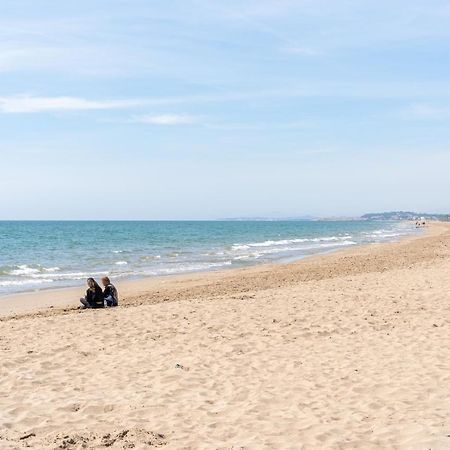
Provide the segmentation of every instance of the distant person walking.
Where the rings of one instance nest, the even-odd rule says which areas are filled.
[[[103,277],[102,279],[102,283],[104,287],[104,291],[103,292],[105,307],[113,307],[118,306],[119,298],[118,292],[115,286],[113,285],[108,277]]]
[[[104,297],[103,292],[101,288],[96,281],[92,278],[88,278],[87,281],[88,288],[86,294],[84,298],[80,298],[80,301],[85,308],[104,308]]]

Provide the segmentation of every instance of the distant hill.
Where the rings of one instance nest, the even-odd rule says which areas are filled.
[[[450,220],[450,214],[444,214],[424,213],[408,211],[394,211],[390,212],[372,213],[364,214],[360,219],[369,220],[415,220],[423,217],[427,220],[440,220],[445,221]]]

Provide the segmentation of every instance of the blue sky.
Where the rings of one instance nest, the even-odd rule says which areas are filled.
[[[0,13],[0,219],[201,219],[241,216],[357,215],[368,211],[402,209],[449,212],[450,166],[450,7],[449,1],[350,1],[300,0],[218,1],[214,0],[154,1],[150,0],[44,1],[1,0]]]

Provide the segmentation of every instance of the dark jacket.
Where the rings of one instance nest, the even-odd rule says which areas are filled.
[[[105,288],[103,292],[104,297],[108,303],[108,306],[118,306],[119,297],[118,296],[118,292],[114,285],[110,284],[105,287]]]
[[[103,308],[104,306],[104,298],[103,293],[100,287],[98,286],[93,289],[89,288],[86,293],[86,297],[85,295],[86,300],[92,308]]]

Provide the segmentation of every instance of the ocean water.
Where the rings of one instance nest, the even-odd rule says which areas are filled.
[[[414,226],[401,222],[337,221],[179,221],[55,222],[30,222],[0,221],[0,295],[17,292],[82,285],[88,276],[99,278],[105,274],[117,281],[122,279],[185,273],[189,272],[242,267],[266,262],[291,261],[313,254],[326,252],[365,243],[383,242],[416,232]]]

